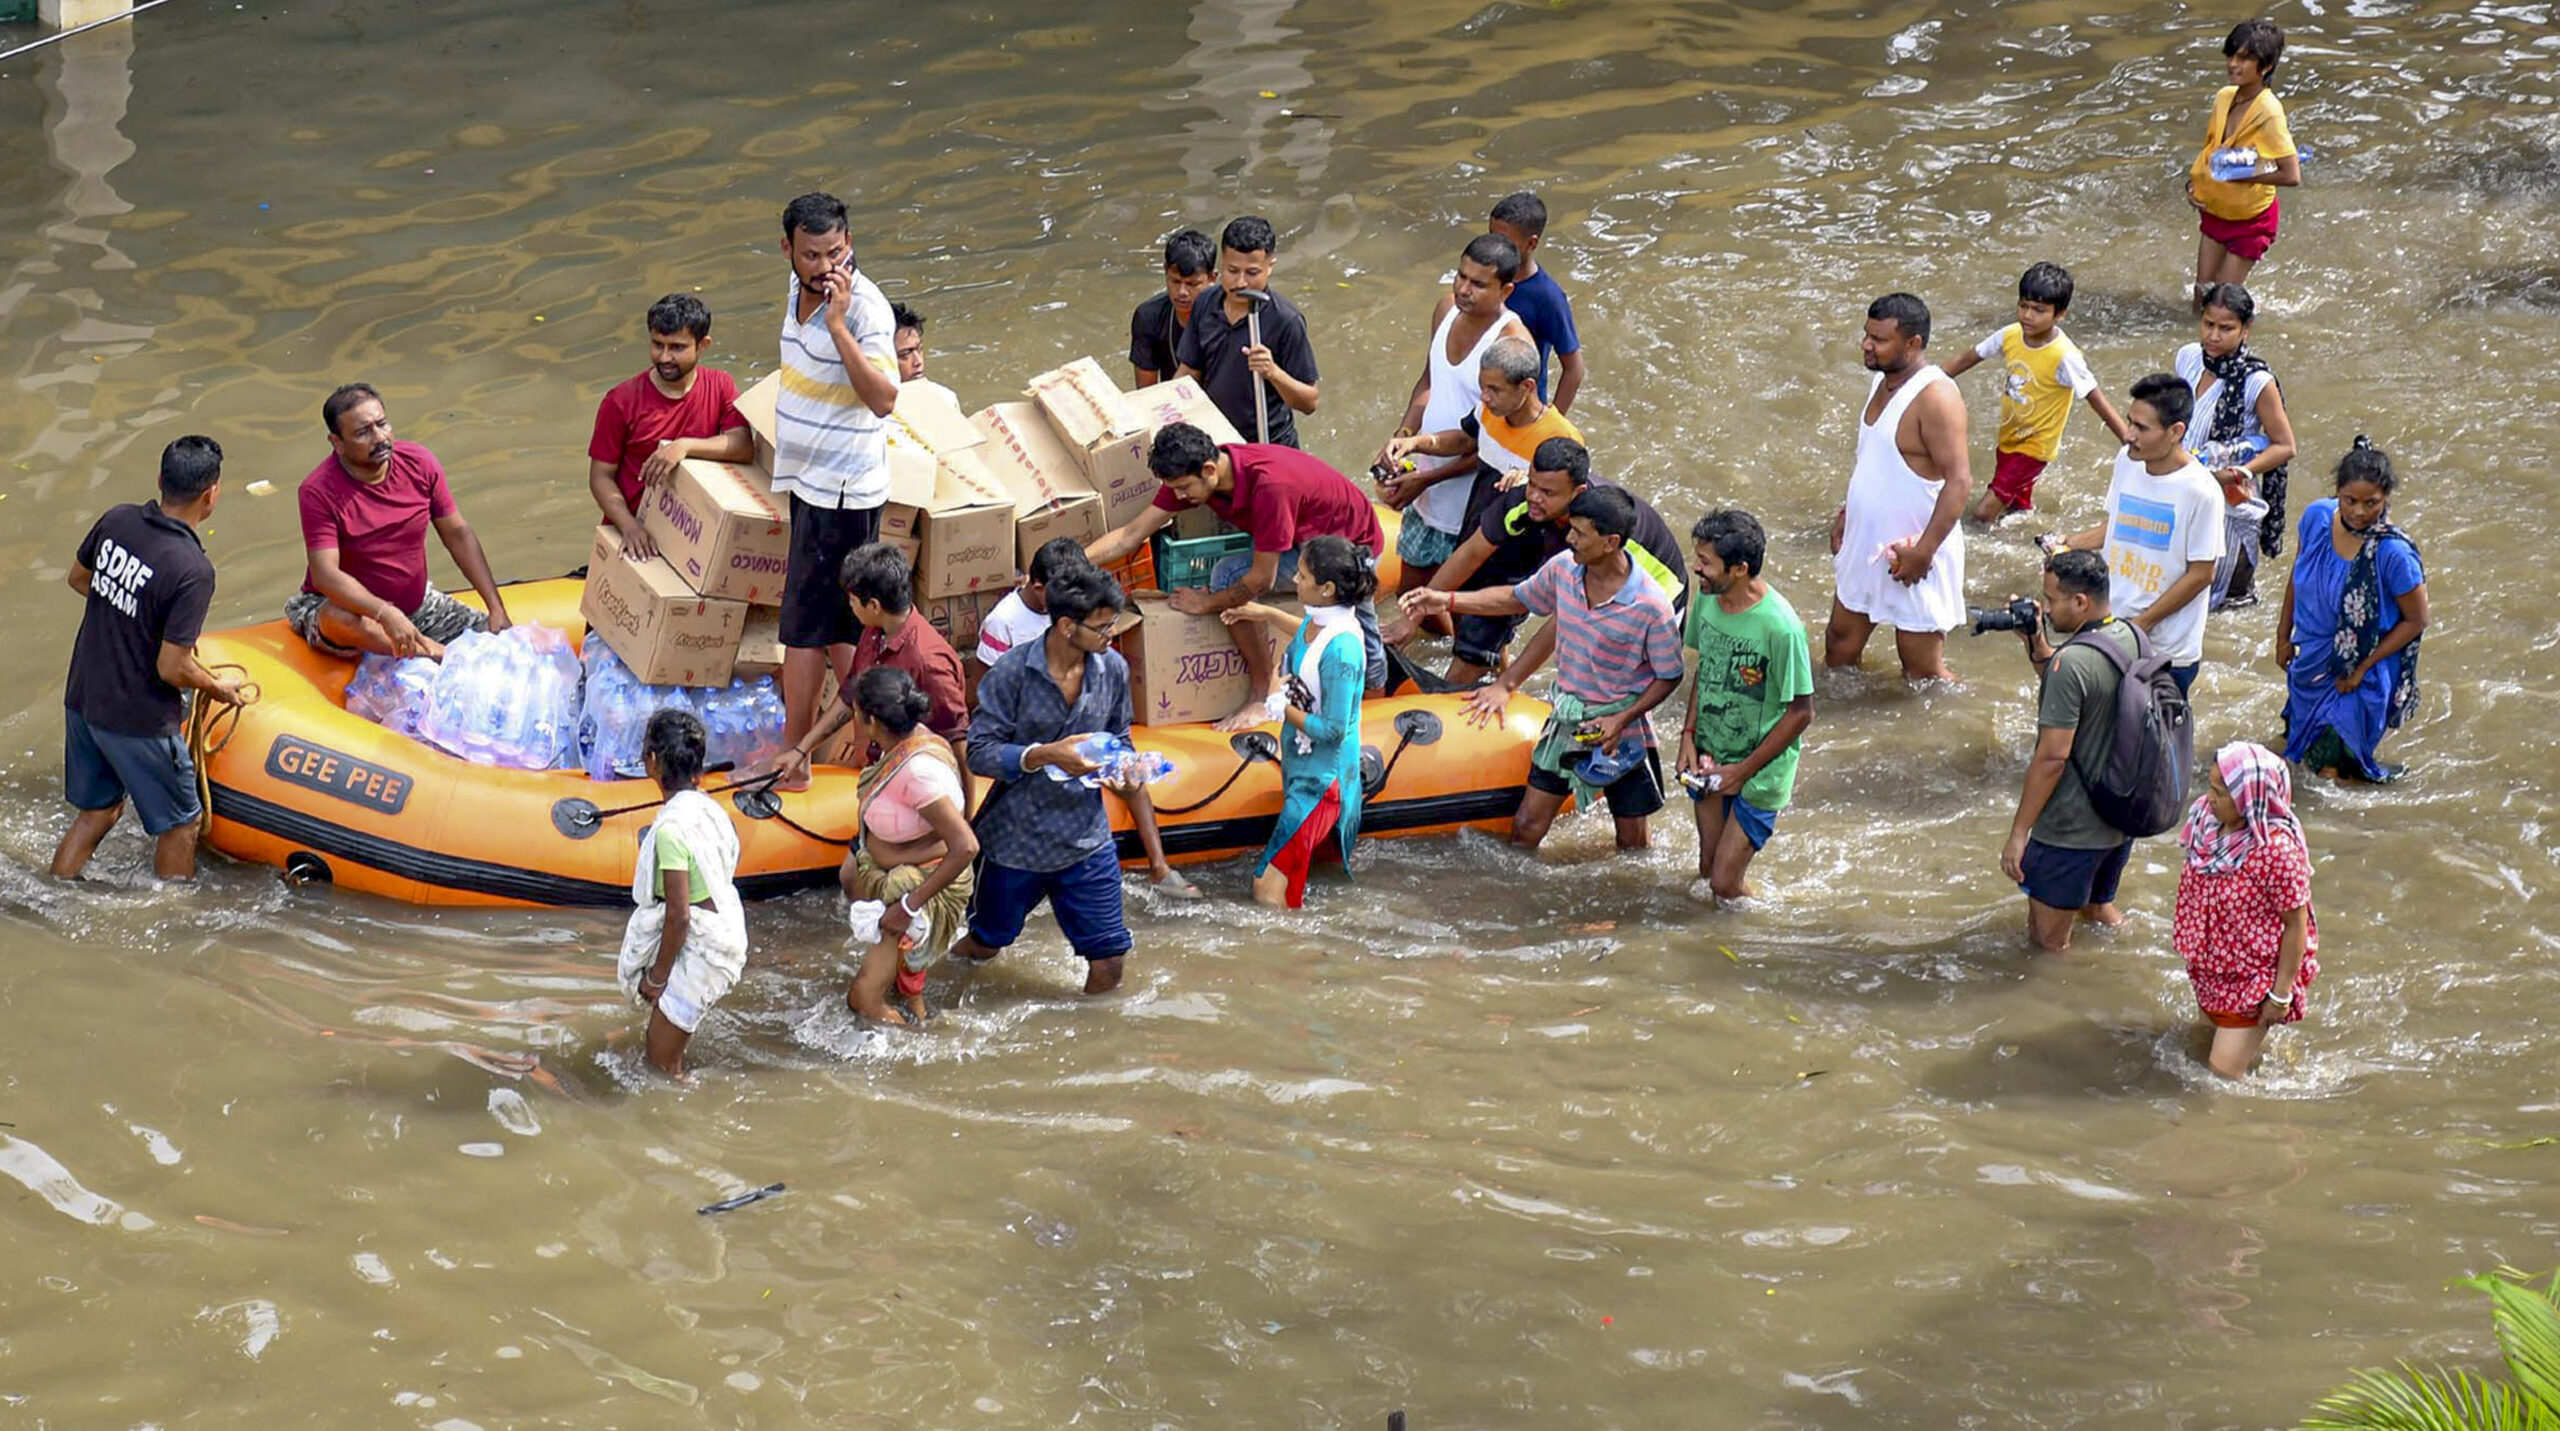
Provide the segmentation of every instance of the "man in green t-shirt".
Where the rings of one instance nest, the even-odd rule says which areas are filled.
[[[2043,580],[2042,619],[2020,632],[2030,659],[2041,675],[2036,741],[2001,864],[2027,895],[2030,939],[2041,949],[2066,950],[2077,919],[2113,926],[2123,922],[2114,899],[2134,841],[2102,820],[2090,802],[2089,787],[2100,777],[2113,739],[2121,674],[2102,651],[2069,639],[2086,632],[2115,644],[2130,660],[2140,647],[2132,626],[2111,616],[2109,566],[2094,550],[2064,550],[2048,559]],[[2066,640],[2059,650],[2049,643],[2044,627]]]
[[[1750,897],[1747,865],[1772,835],[1775,815],[1790,802],[1803,736],[1814,720],[1812,673],[1805,624],[1791,604],[1761,577],[1767,539],[1752,514],[1731,509],[1711,511],[1693,527],[1693,567],[1700,585],[1688,608],[1683,640],[1697,658],[1688,717],[1678,753],[1678,772],[1693,799],[1699,839],[1699,872],[1718,901]]]

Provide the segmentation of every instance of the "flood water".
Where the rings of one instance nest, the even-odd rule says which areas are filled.
[[[2287,1424],[2354,1365],[2490,1355],[2487,1316],[2450,1276],[2559,1260],[2555,951],[2537,899],[2555,875],[2551,354],[2560,348],[2560,15],[2552,4],[2303,0],[2277,84],[2313,160],[2259,281],[2258,332],[2301,436],[2296,509],[2360,430],[2395,452],[2436,610],[2398,788],[2303,791],[2325,947],[2312,1012],[2246,1090],[2205,1087],[2168,926],[2174,850],[2141,847],[2119,936],[2032,958],[1997,857],[2032,735],[2032,681],[2010,640],[1956,641],[1964,690],[1912,695],[1883,673],[1830,680],[1755,912],[1713,912],[1687,897],[1695,838],[1672,820],[1649,856],[1613,859],[1604,820],[1569,821],[1536,861],[1479,838],[1369,845],[1356,887],[1321,876],[1303,921],[1256,913],[1237,865],[1209,867],[1205,905],[1135,898],[1131,987],[1096,1002],[1046,919],[924,1037],[862,1035],[833,1009],[848,967],[836,905],[815,895],[752,912],[756,967],[694,1045],[699,1082],[674,1092],[632,1077],[635,1021],[607,980],[620,920],[590,913],[424,914],[216,863],[195,891],[157,892],[130,823],[76,894],[41,877],[59,828],[60,682],[79,608],[60,576],[98,511],[148,494],[160,445],[200,429],[229,451],[216,625],[268,620],[301,572],[291,486],[323,453],[317,403],[341,379],[377,382],[406,435],[439,451],[503,578],[554,575],[584,560],[584,446],[596,397],[643,364],[640,313],[662,291],[697,288],[715,312],[715,361],[771,367],[781,202],[820,185],[851,199],[865,268],[932,317],[933,373],[976,407],[1070,356],[1118,357],[1167,228],[1266,212],[1284,234],[1277,285],[1309,312],[1325,377],[1309,445],[1356,471],[1401,410],[1439,278],[1496,196],[1534,183],[1556,212],[1544,257],[1574,295],[1593,373],[1575,412],[1601,461],[1684,527],[1710,502],[1750,506],[1772,528],[1771,578],[1815,621],[1830,599],[1821,535],[1850,469],[1861,305],[1895,287],[1932,301],[1946,358],[2008,318],[2018,271],[2052,257],[2080,279],[2068,326],[2116,395],[2184,343],[2194,223],[2178,193],[2234,18],[2159,1],[1781,5],[1218,0],[1027,6],[190,0],[0,68],[0,566],[16,633],[0,653],[0,1418],[19,1425],[1122,1427],[1497,1427],[2253,1427]],[[2211,624],[2203,743],[2274,733],[2273,601]],[[2038,500],[2083,523],[2104,493],[2104,433],[2078,412]],[[1973,597],[2029,589],[2032,521],[1973,544]],[[775,1180],[785,1196],[714,1219],[694,1207]],[[1986,465],[1994,402],[1965,380]]]

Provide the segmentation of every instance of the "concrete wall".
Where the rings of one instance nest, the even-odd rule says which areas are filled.
[[[38,15],[40,23],[55,29],[72,28],[130,12],[135,0],[39,0]]]

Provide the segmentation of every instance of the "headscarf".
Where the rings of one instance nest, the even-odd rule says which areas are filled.
[[[2280,756],[2261,745],[2244,741],[2225,746],[2216,757],[2216,768],[2236,804],[2242,823],[2226,829],[2214,811],[2209,791],[2192,804],[2182,835],[2189,870],[2204,874],[2227,874],[2239,870],[2262,842],[2276,838],[2303,842],[2302,829],[2290,806],[2290,776]]]

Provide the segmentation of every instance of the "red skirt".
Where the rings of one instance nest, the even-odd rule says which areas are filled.
[[[2200,229],[2203,235],[2239,258],[2254,263],[2262,258],[2276,241],[2280,220],[2280,202],[2271,199],[2268,209],[2256,217],[2238,221],[2226,220],[2209,213],[2200,214]]]

